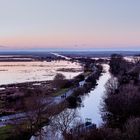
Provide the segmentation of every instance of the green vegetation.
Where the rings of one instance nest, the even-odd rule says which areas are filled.
[[[85,72],[83,73],[85,77],[89,76],[92,72]]]
[[[56,97],[57,96],[63,95],[65,93],[70,89],[68,88],[65,88],[61,89],[52,95]]]
[[[0,130],[0,140],[5,140],[10,139],[11,136],[12,138],[13,133],[12,135],[13,129],[14,128],[10,125],[6,125],[8,126],[1,127]]]

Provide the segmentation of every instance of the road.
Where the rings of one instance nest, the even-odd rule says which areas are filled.
[[[58,57],[65,58],[67,60],[69,60],[72,59],[63,55],[61,55],[57,53],[50,53]]]
[[[11,123],[11,122],[15,120],[19,120],[26,119],[26,113],[22,112],[24,113],[19,113],[11,115],[5,116],[0,117],[0,127],[6,126],[6,125]],[[78,88],[78,87],[75,88],[73,88],[69,90],[65,93],[62,95],[55,97],[54,98],[52,103],[57,105],[58,104],[62,103],[65,99],[73,94],[73,91],[77,88]],[[60,55],[56,53],[52,53],[53,55],[65,58],[65,59],[70,60],[71,58],[61,55]],[[84,85],[85,81],[84,79],[83,81],[81,81],[79,82],[79,86],[80,87]],[[87,77],[84,78],[87,79],[88,75]],[[64,98],[61,97],[64,96]],[[66,95],[66,98],[65,97]]]
[[[25,119],[26,118],[26,114],[23,112],[24,113],[19,113],[11,115],[5,116],[0,117],[0,127],[2,127],[12,122],[12,121],[16,119],[16,120],[19,119],[17,120]],[[66,99],[61,97],[63,95],[60,96],[54,97],[53,102],[53,104],[59,104],[65,100]],[[50,53],[58,57],[61,57],[67,59],[65,60],[70,60],[71,58],[61,55],[57,53]],[[70,90],[63,94],[65,96],[66,95],[68,97],[72,94],[74,89],[70,89]]]
[[[19,120],[27,118],[26,117],[26,113],[22,112],[24,113],[19,113],[11,115],[4,116],[0,117],[0,127],[7,126],[5,125],[9,124],[14,120]],[[58,97],[53,97],[53,99],[52,103],[57,105],[58,104],[62,103],[65,99],[66,101],[66,98],[72,95],[75,88],[73,88],[67,91],[67,92],[62,95],[56,96]],[[82,85],[84,85],[85,81],[86,80],[80,82],[79,82],[79,86],[81,86],[81,84],[80,83],[82,82]],[[63,95],[64,97],[65,98],[62,97]]]

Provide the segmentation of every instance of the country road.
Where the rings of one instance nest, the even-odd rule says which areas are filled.
[[[0,127],[2,127],[6,125],[11,123],[13,119],[14,121],[15,119],[18,120],[26,119],[26,113],[22,112],[24,113],[20,113],[4,116],[0,117]],[[75,88],[73,88],[69,90],[68,91],[62,95],[56,96],[58,97],[53,97],[53,99],[52,103],[57,105],[58,104],[62,103],[65,99],[70,96],[71,96]],[[64,98],[62,98],[62,97],[64,94],[64,97],[66,96],[66,98]],[[80,86],[80,81],[79,84]],[[85,82],[84,80],[83,82]]]

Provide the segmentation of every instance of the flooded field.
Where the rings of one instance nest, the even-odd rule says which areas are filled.
[[[0,62],[0,85],[6,84],[19,83],[25,82],[36,81],[52,80],[57,73],[61,73],[65,75],[67,79],[74,78],[72,77],[76,76],[82,72],[76,71],[78,68],[78,70],[81,69],[82,71],[82,67],[77,63],[72,63],[68,61],[53,61],[49,62],[43,61],[45,62],[39,61],[33,61],[31,62]],[[64,68],[71,69],[75,69],[75,72],[71,71],[73,72],[58,71],[56,70],[62,69]]]

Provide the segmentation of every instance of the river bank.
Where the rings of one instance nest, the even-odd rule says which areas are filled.
[[[49,62],[45,61],[39,61],[23,62],[25,61],[20,62],[16,62],[11,60],[10,62],[0,62],[0,78],[1,76],[0,85],[0,116],[5,115],[13,114],[17,112],[21,112],[22,110],[22,100],[24,99],[31,94],[36,92],[38,91],[42,92],[46,92],[48,96],[49,95],[54,94],[52,93],[57,92],[52,85],[52,81],[56,74],[59,73],[63,74],[66,78],[66,79],[70,79],[75,77],[83,72],[82,67],[79,63],[73,63],[69,61],[62,60],[58,61],[53,61]],[[67,71],[62,68],[71,69],[73,69],[73,71]],[[76,70],[78,69],[79,71]]]
[[[95,64],[94,63],[92,65],[90,65],[90,67],[88,67],[86,66],[85,72],[86,71],[86,75],[87,75],[87,73],[91,74],[88,72],[87,71],[90,71],[90,70],[94,72],[98,70],[95,68]],[[60,103],[63,102],[65,100],[65,98],[62,98],[62,96],[59,97],[59,100],[58,97],[55,98],[55,100],[57,103]],[[67,95],[68,98],[70,95],[72,95],[73,92],[73,90],[70,89],[67,93],[64,93],[64,95]],[[84,84],[78,82],[82,82],[82,81],[77,82],[79,83],[80,86]],[[77,84],[75,85],[76,86]],[[91,80],[89,79],[89,80]],[[94,61],[93,61],[94,62]],[[77,80],[76,80],[77,81]],[[84,82],[84,81],[83,81]]]
[[[105,94],[106,88],[105,90],[105,85],[111,76],[110,77],[109,69],[109,65],[105,64],[103,64],[103,67],[104,73],[102,73],[102,74],[97,82],[97,86],[88,93],[88,95],[85,95],[82,99],[82,105],[83,103],[82,107],[78,108],[78,111],[84,123],[88,117],[88,119],[91,119],[91,122],[97,125],[98,128],[102,123],[103,122],[101,116],[101,111],[102,103],[103,103],[102,101]]]
[[[93,88],[91,88],[89,92],[88,93],[80,94],[77,96],[82,98],[82,107],[75,107],[77,108],[76,111],[80,117],[81,118],[80,120],[81,124],[82,122],[85,123],[85,121],[87,118],[92,120],[92,123],[96,124],[98,127],[102,122],[100,111],[100,104],[102,100],[104,94],[105,88],[104,86],[105,84],[108,80],[110,77],[109,68],[110,67],[106,64],[103,65],[104,71],[97,81],[97,84],[92,87],[95,87],[95,88],[91,89]],[[43,127],[43,132],[41,137],[43,140],[48,139],[50,139],[51,140],[53,136],[53,140],[57,140],[59,135],[60,138],[60,133],[58,129],[56,132],[57,133],[52,132],[50,132],[54,130],[50,130],[49,126],[45,127]],[[58,116],[60,122],[63,121],[61,122],[65,121],[60,119],[64,115],[61,115],[61,113],[64,114],[68,110],[71,112],[73,109],[66,109],[64,110],[57,115],[61,117],[59,118]],[[73,94],[71,94],[72,97],[75,96],[75,92],[73,89]],[[34,140],[38,138],[39,137],[32,137],[31,140]],[[84,84],[81,86],[84,86],[85,82]],[[62,119],[66,119],[65,117]],[[69,127],[71,126],[66,126]],[[50,131],[49,133],[47,132]]]

